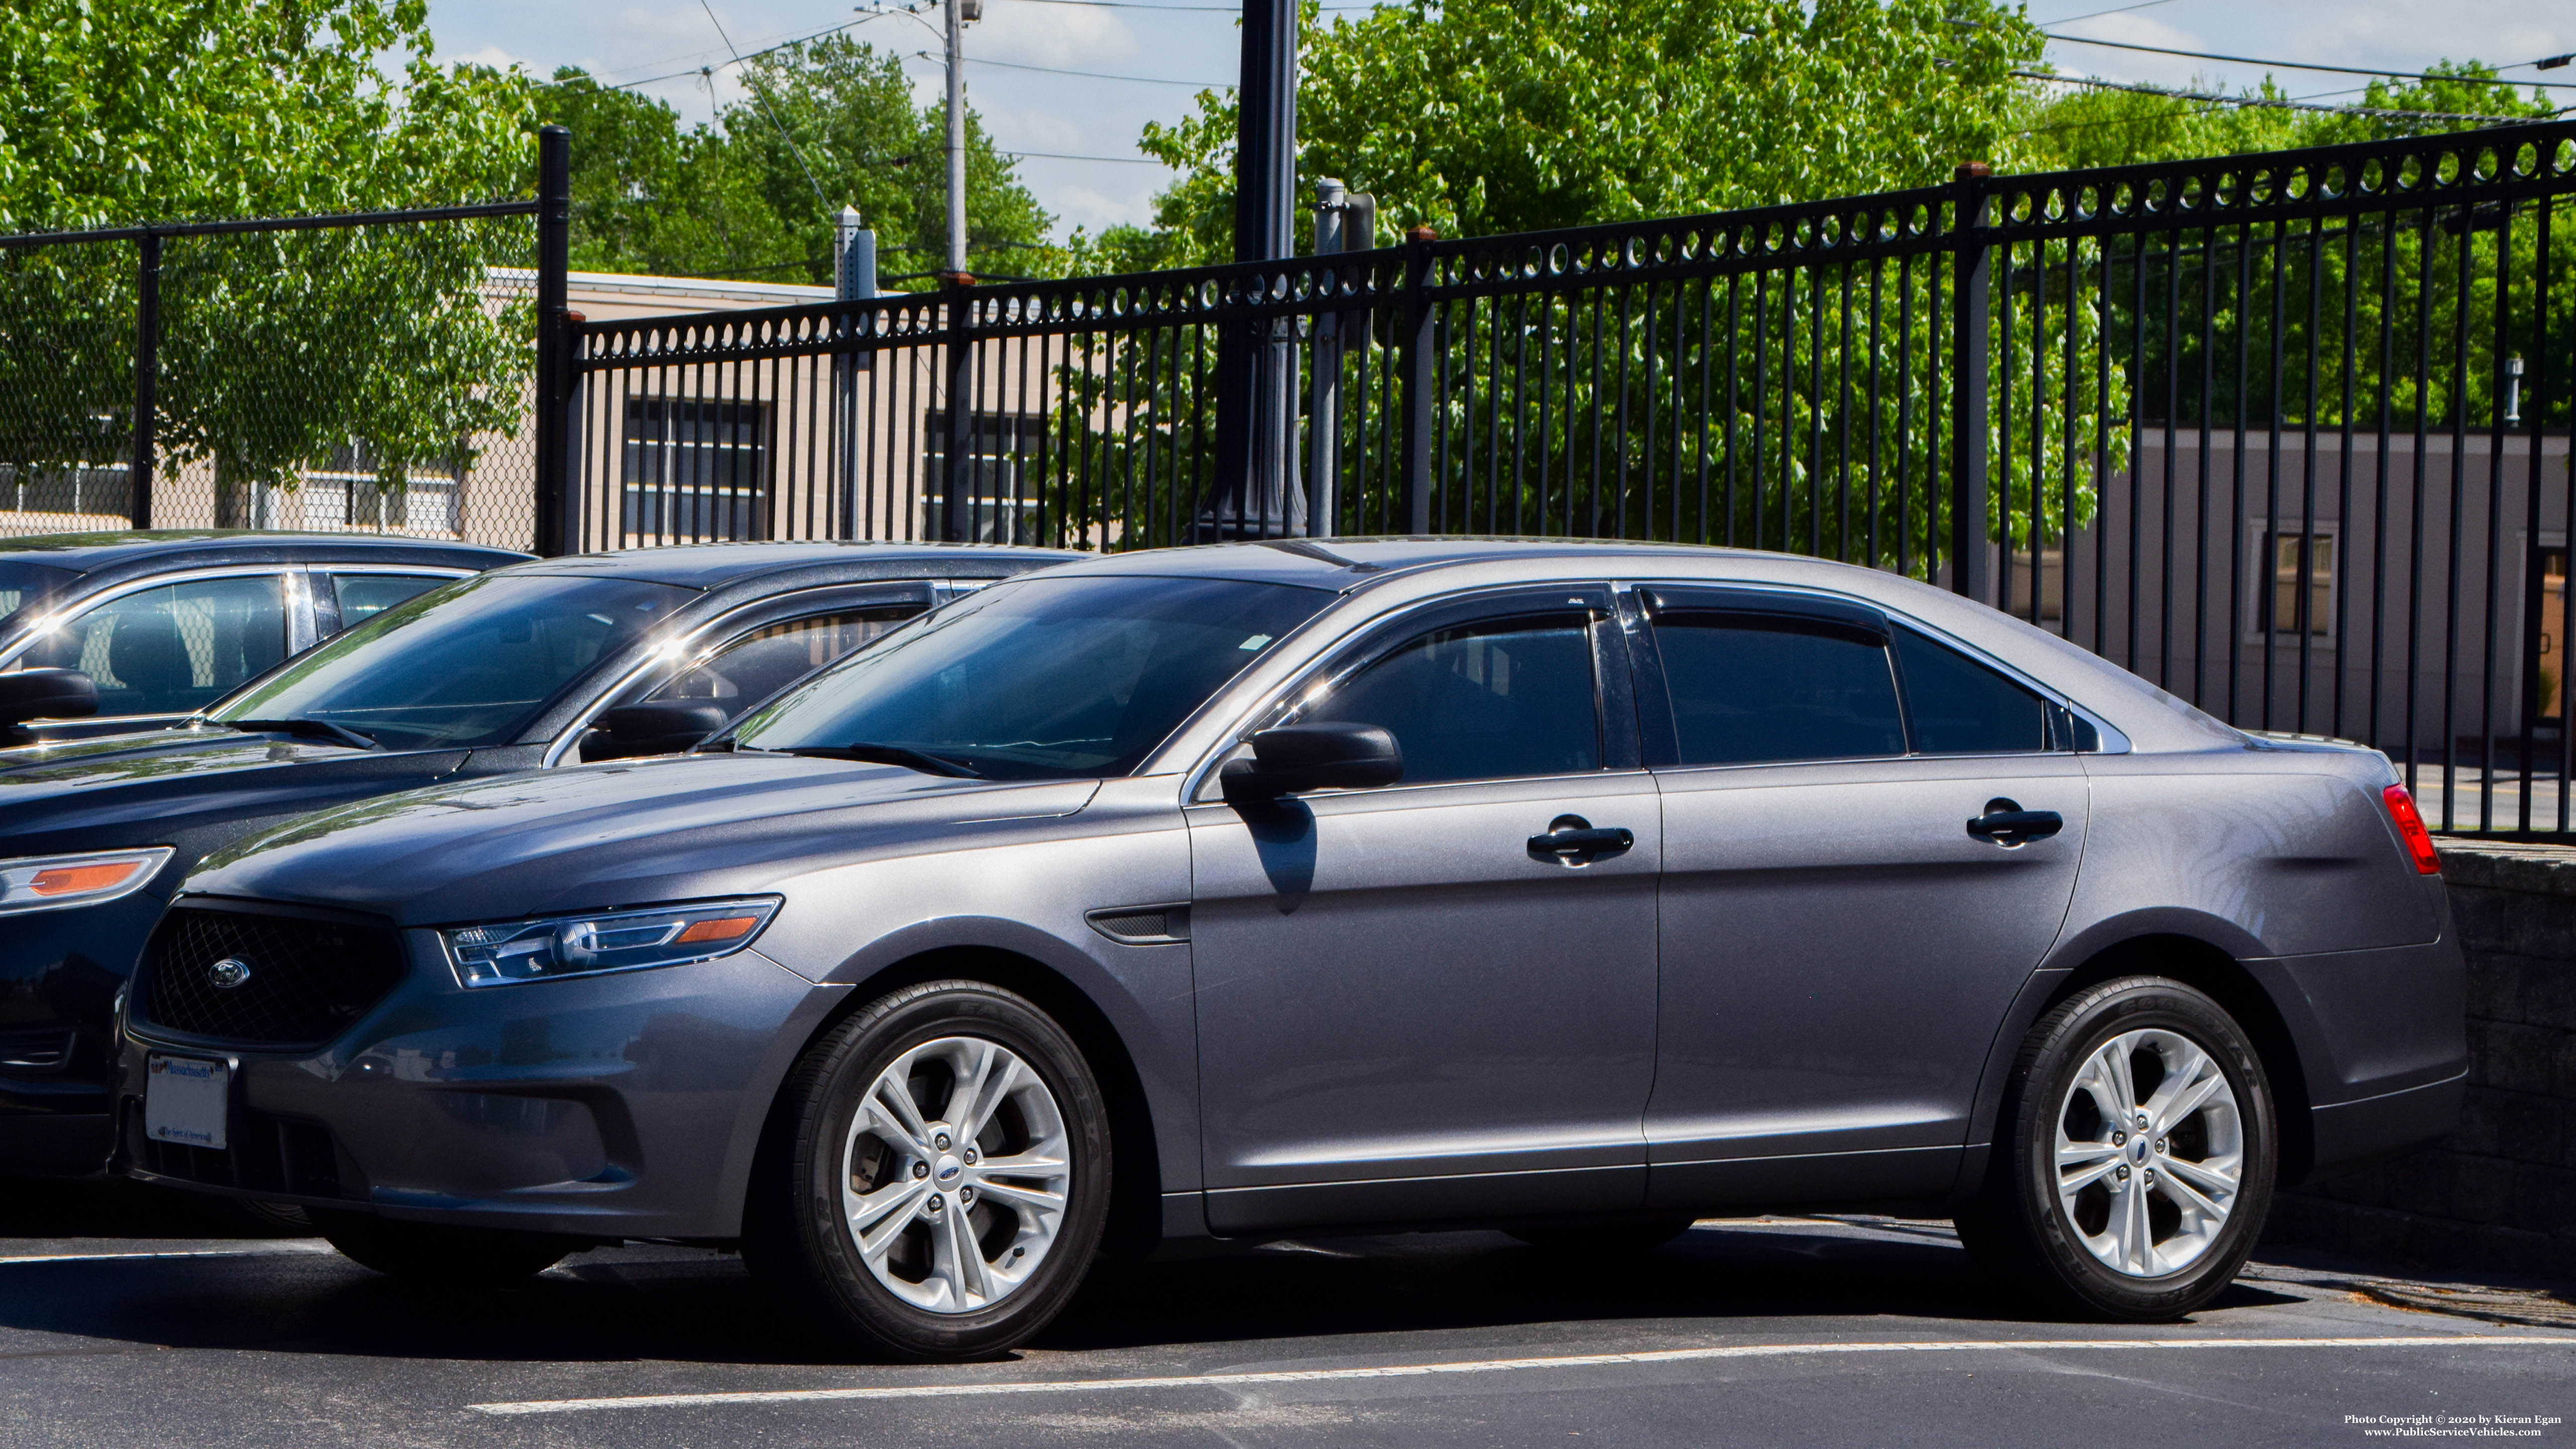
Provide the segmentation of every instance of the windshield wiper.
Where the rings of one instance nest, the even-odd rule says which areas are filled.
[[[337,743],[359,749],[372,751],[383,748],[379,742],[362,734],[324,720],[305,718],[286,719],[252,719],[207,721],[242,732],[274,732]]]
[[[770,752],[794,755],[897,765],[925,773],[944,777],[980,779],[983,774],[969,766],[918,750],[898,745],[860,743],[851,745],[792,747]]]

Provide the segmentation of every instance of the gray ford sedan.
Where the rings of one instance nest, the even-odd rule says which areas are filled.
[[[302,1202],[348,1256],[389,1273],[490,1278],[532,1273],[581,1244],[635,1237],[739,1242],[759,1283],[874,1350],[930,1358],[993,1353],[1047,1323],[1100,1252],[1327,1228],[1490,1225],[1608,1268],[1709,1214],[1875,1205],[1956,1217],[1979,1258],[2063,1306],[2126,1319],[2172,1318],[2210,1299],[2239,1271],[2277,1186],[2422,1143],[2452,1123],[2464,1074],[2463,973],[2431,844],[2385,758],[2365,749],[2241,734],[2054,637],[1920,583],[1816,560],[1665,546],[1418,540],[1251,544],[1098,558],[995,584],[804,680],[689,756],[457,782],[308,817],[208,860],[157,928],[124,1017],[121,1166],[153,1182]]]

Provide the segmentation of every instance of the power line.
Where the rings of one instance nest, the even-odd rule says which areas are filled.
[[[2401,79],[2493,84],[2509,86],[2528,85],[2551,88],[2576,89],[2576,83],[2516,82],[2478,77],[2281,61],[2070,36],[2043,31],[2047,39],[2086,45],[2274,68]],[[2516,68],[2538,62],[2522,62],[2505,68]]]
[[[819,206],[829,212],[829,206],[801,150],[769,104],[764,90],[754,81],[750,87],[763,112],[770,119],[797,162],[815,195]],[[710,0],[701,0],[702,7],[729,51],[734,51],[730,39],[712,9]],[[738,53],[734,53],[734,62],[738,67],[744,58]]]
[[[1082,8],[1100,8],[1174,12],[1221,13],[1241,17],[1242,5],[1169,5],[1142,3],[1138,0],[1020,0],[1020,3],[1052,4]],[[1366,11],[1380,8],[1377,4],[1360,4],[1323,5],[1318,8],[1326,12],[1343,11]],[[2150,0],[2150,3],[2162,3],[2162,0]]]
[[[846,31],[889,12],[878,12],[866,15],[859,19],[738,55],[722,64],[738,64]],[[602,82],[599,77],[587,72],[573,78],[537,80],[536,84],[550,86],[569,84],[572,79],[589,79],[604,89],[628,89],[669,79],[708,74],[713,67],[704,64],[683,70],[635,80],[611,83]]]
[[[1234,89],[1234,82],[1208,82],[1092,72],[1054,67],[1030,65],[970,56],[966,60],[972,64],[1092,79],[1181,86],[1199,89]],[[915,58],[934,60],[939,59],[924,50],[912,53]]]
[[[2387,118],[2455,120],[2511,124],[2534,123],[2541,118],[2485,115],[2388,108],[2330,105],[2262,97],[2217,95],[2087,77],[2074,77],[2027,70],[2016,70],[2009,73],[2020,78],[2167,97],[2182,100],[2241,106]]]
[[[1117,157],[1060,153],[999,150],[999,154],[1019,158],[1055,159],[1122,164],[1135,164],[1159,166],[1169,166],[1166,162],[1151,158],[1131,157]]]
[[[2074,16],[2061,17],[2043,23],[2058,24],[2073,23],[2106,15],[2120,13],[2157,6],[2169,2],[2169,0],[2139,0],[2139,3],[2128,4]]]

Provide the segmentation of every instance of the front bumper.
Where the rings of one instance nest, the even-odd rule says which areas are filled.
[[[148,890],[105,904],[47,910],[0,918],[0,1175],[96,1176],[109,1159],[118,1053],[113,1038],[115,996],[131,975],[133,962],[164,904],[160,890]]]
[[[767,1106],[796,1053],[844,988],[818,987],[752,950],[692,965],[465,990],[456,984],[433,932],[403,931],[410,971],[397,988],[327,1048],[291,1052],[185,1037],[130,1020],[123,1035],[116,1108],[117,1172],[168,1186],[435,1221],[603,1237],[730,1237],[738,1233],[742,1186]],[[225,1150],[156,1141],[146,1132],[143,1093],[152,1053],[226,1060],[233,1068]]]

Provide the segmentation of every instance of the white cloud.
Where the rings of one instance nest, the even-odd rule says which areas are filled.
[[[441,66],[464,64],[486,66],[504,71],[516,67],[541,76],[549,73],[550,68],[541,69],[539,63],[515,54],[496,44],[486,44],[469,52],[442,52],[436,59]]]
[[[1139,50],[1137,38],[1119,13],[1102,7],[1020,3],[1016,0],[996,0],[987,7],[984,22],[968,27],[964,40],[968,54],[1032,65],[1079,68],[1133,57]]]
[[[1160,182],[1109,191],[1081,185],[1060,185],[1051,189],[1045,201],[1056,214],[1060,231],[1069,232],[1077,227],[1096,233],[1114,224],[1150,221],[1153,193]]]

